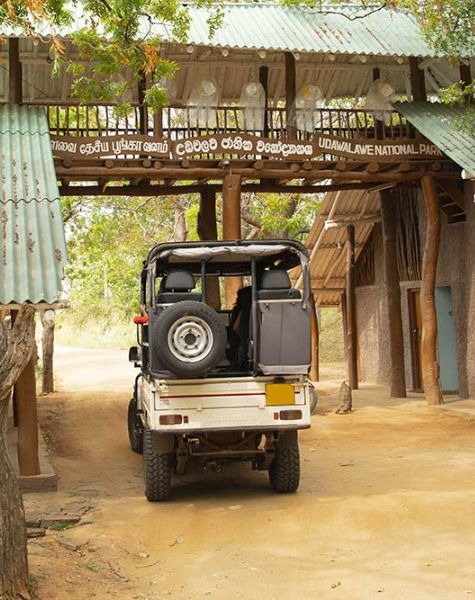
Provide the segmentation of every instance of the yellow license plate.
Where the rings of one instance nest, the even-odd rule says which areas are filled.
[[[270,406],[289,405],[295,405],[295,392],[293,384],[278,383],[276,384],[266,384],[266,404]]]

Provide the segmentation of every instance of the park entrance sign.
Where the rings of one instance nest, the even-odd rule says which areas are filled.
[[[242,133],[212,134],[171,140],[166,138],[136,134],[132,135],[128,134],[112,136],[78,137],[51,135],[52,154],[59,158],[86,159],[92,157],[107,158],[129,156],[144,156],[179,160],[194,157],[231,155],[257,158],[266,157],[275,160],[311,160],[323,155],[327,155],[358,160],[398,161],[413,159],[424,159],[442,157],[443,153],[433,144],[423,139],[412,139],[380,140],[360,138],[348,138],[317,133],[307,139],[297,140],[275,139]]]

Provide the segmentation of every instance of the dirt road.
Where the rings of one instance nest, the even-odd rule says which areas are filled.
[[[129,450],[126,433],[126,408],[134,373],[122,353],[95,351],[60,351],[55,362],[62,392],[40,399],[41,418],[53,449],[52,460],[61,480],[58,494],[30,494],[26,499],[28,512],[83,512],[81,525],[62,531],[48,531],[46,537],[30,541],[30,564],[40,599],[132,598],[214,599],[364,599],[368,598],[455,599],[475,597],[475,421],[430,409],[413,400],[398,405],[386,402],[380,391],[369,389],[355,393],[355,413],[343,416],[333,414],[335,385],[325,384],[312,430],[301,433],[302,481],[298,494],[281,496],[269,491],[266,475],[243,467],[217,474],[202,473],[179,478],[172,503],[150,504],[143,498],[142,459]]]

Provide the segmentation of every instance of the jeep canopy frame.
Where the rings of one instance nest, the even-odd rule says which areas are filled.
[[[308,372],[307,366],[310,344],[307,352],[298,352],[307,337],[307,325],[311,308],[311,288],[308,253],[305,247],[297,241],[275,239],[277,240],[251,240],[196,242],[178,242],[159,244],[152,249],[144,263],[141,279],[141,304],[146,306],[150,317],[154,320],[156,312],[162,310],[157,298],[157,279],[165,278],[173,271],[187,271],[202,285],[197,299],[206,304],[206,280],[210,277],[226,277],[247,276],[251,278],[252,299],[251,319],[252,335],[250,339],[252,372],[279,375]],[[258,297],[259,280],[263,273],[275,270],[286,271],[301,267],[303,288],[297,297],[266,301]],[[306,357],[300,365],[294,364],[289,356],[293,352]],[[275,353],[274,346],[292,346],[292,351]],[[300,338],[294,327],[304,334]],[[229,308],[219,312],[230,312]],[[305,320],[302,313],[306,314]]]

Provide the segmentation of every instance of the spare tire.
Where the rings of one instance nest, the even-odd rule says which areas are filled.
[[[205,303],[194,301],[182,301],[167,307],[159,316],[153,327],[152,334],[153,349],[156,357],[166,368],[181,378],[195,377],[204,375],[217,365],[225,354],[227,339],[225,327],[217,312]]]

